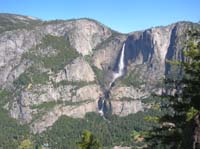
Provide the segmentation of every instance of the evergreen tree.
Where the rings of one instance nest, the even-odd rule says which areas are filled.
[[[78,143],[78,149],[102,149],[102,147],[98,139],[96,139],[92,133],[90,131],[86,130],[83,132],[82,139],[82,141]]]
[[[22,141],[19,146],[18,149],[34,149],[33,144],[30,139],[26,139]]]
[[[173,113],[165,115],[159,119],[160,127],[155,128],[151,133],[150,137],[146,138],[149,140],[151,148],[168,148],[183,149],[183,148],[187,149],[192,148],[194,140],[193,139],[193,134],[195,126],[194,117],[199,114],[200,108],[200,29],[195,29],[197,30],[192,30],[188,32],[188,39],[186,42],[184,53],[184,61],[180,62],[171,62],[171,64],[179,66],[183,71],[183,76],[178,79],[165,78],[165,82],[168,90],[175,91],[175,93],[169,92],[162,96],[162,98],[166,98],[170,100],[169,104],[165,105],[165,108],[172,109]]]

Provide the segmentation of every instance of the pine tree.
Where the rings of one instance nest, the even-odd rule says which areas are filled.
[[[165,79],[166,86],[168,87],[168,90],[175,90],[175,93],[171,93],[167,94],[161,96],[161,98],[166,98],[171,102],[164,108],[172,109],[173,113],[165,115],[159,119],[160,127],[155,128],[151,133],[150,137],[146,138],[150,143],[151,148],[169,148],[180,149],[184,148],[186,149],[193,148],[197,149],[198,142],[194,146],[194,140],[193,136],[195,127],[195,121],[194,123],[195,116],[198,116],[200,111],[200,29],[188,31],[188,39],[186,42],[184,53],[184,61],[178,62],[171,62],[171,64],[179,66],[183,71],[183,76],[178,79],[174,79],[168,78]]]
[[[33,144],[30,139],[26,139],[22,141],[19,146],[18,149],[34,149]]]
[[[92,133],[90,131],[86,130],[83,132],[82,139],[82,141],[78,143],[78,149],[102,149],[102,147],[98,139],[96,139]]]

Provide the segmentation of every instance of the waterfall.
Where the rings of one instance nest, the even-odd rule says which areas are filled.
[[[104,114],[104,105],[105,99],[103,99],[102,102],[102,106],[100,110],[99,111],[100,115],[103,116]]]
[[[107,91],[108,94],[110,90],[113,82],[118,78],[122,76],[124,73],[124,66],[125,68],[124,59],[125,43],[124,43],[121,50],[120,57],[118,65],[118,70],[117,72],[113,72],[113,76],[111,81],[109,85],[109,87]],[[107,97],[104,93],[104,97],[100,100],[102,100],[102,104],[100,109],[99,112],[101,116],[104,116],[104,112],[105,100],[110,97]]]
[[[123,75],[124,71],[124,54],[125,48],[125,44],[124,42],[122,49],[120,59],[119,65],[119,69],[117,75],[118,73],[117,77],[119,77]]]
[[[118,72],[113,72],[113,76],[112,80],[109,85],[109,89],[110,89],[112,84],[117,78],[122,76],[124,72],[124,64],[125,66],[124,61],[124,55],[125,47],[125,43],[124,43],[121,51],[120,58],[118,66]]]

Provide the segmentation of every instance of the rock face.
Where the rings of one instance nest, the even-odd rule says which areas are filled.
[[[186,32],[184,32],[194,24],[181,22],[179,23],[174,24],[164,27],[159,27],[146,30],[142,32],[138,32],[134,33],[127,38],[126,43],[125,58],[125,62],[127,65],[127,69],[133,69],[133,66],[135,70],[139,67],[141,67],[137,69],[141,70],[141,74],[139,71],[138,76],[143,76],[141,79],[146,82],[147,86],[150,87],[154,86],[158,81],[159,80],[171,72],[170,67],[168,63],[166,63],[166,60],[182,60],[182,55],[183,45],[181,40],[185,39],[186,37]],[[134,65],[130,65],[132,62]]]
[[[63,80],[72,81],[82,81],[91,82],[95,80],[95,75],[90,65],[82,58],[78,58],[76,59],[70,64],[65,66],[64,70],[57,74],[55,80],[57,82],[59,82]]]
[[[69,116],[75,118],[84,118],[85,114],[88,112],[97,112],[98,109],[96,108],[97,102],[95,101],[91,101],[91,102],[80,104],[82,105],[66,106],[57,106],[50,111],[46,114],[39,120],[33,123],[32,122],[31,128],[34,134],[35,133],[40,133],[45,130],[49,127],[52,126],[55,121],[58,120],[59,117],[63,115]]]
[[[22,54],[28,50],[34,45],[35,45],[40,41],[43,36],[39,35],[41,34],[33,30],[32,31],[28,31],[24,29],[20,29],[22,30],[9,31],[2,33],[0,37],[0,86],[3,86],[5,83],[14,81],[17,77],[27,69],[29,65],[29,61],[21,62],[21,58]]]
[[[136,89],[133,87],[128,87],[122,86],[120,87],[114,87],[111,92],[111,97],[110,97],[112,100],[112,113],[121,116],[126,116],[132,113],[137,113],[139,111],[143,111],[144,109],[144,107],[140,99],[146,97],[144,96],[149,96],[148,93],[146,93],[138,89]]]
[[[96,85],[88,85],[77,89],[77,86],[68,85],[64,85],[58,86],[56,89],[52,84],[48,84],[46,85],[40,85],[32,86],[31,89],[26,89],[23,91],[21,91],[21,93],[15,100],[12,104],[11,116],[15,118],[20,119],[27,123],[31,122],[32,118],[32,113],[34,112],[35,113],[40,112],[35,110],[34,106],[36,107],[42,105],[43,103],[43,107],[44,107],[50,103],[59,104],[68,104],[66,105],[80,104],[78,103],[94,100],[98,100],[99,94],[101,94],[100,86]],[[84,115],[81,111],[79,115]]]
[[[78,20],[73,20],[57,22],[56,21],[51,23],[50,22],[43,26],[36,29],[41,30],[42,30],[48,34],[50,34],[56,36],[66,36],[66,38],[68,38],[72,47],[76,49],[80,54],[85,55],[92,54],[92,50],[99,44],[108,38],[112,35],[112,31],[103,25],[93,20],[87,19],[80,19]]]
[[[127,86],[123,87],[124,86],[120,87],[116,87],[112,89],[111,94],[111,98],[119,100],[123,98],[139,99],[145,97],[146,95],[147,97],[149,93],[146,93],[142,91],[139,89],[137,89],[133,87],[125,87]]]
[[[27,29],[20,29],[1,33],[0,40],[0,86],[2,86],[8,82],[11,82],[27,69],[27,67],[23,67],[19,64],[21,64],[21,59],[22,55],[33,47],[39,44],[43,38],[47,35],[51,35],[60,37],[62,36],[70,41],[71,46],[75,48],[80,54],[85,55],[92,54],[92,50],[99,44],[108,38],[112,35],[112,31],[100,24],[94,21],[86,19],[81,19],[77,20],[58,22],[50,22],[46,24],[45,23],[37,25],[29,30]],[[21,70],[15,71],[12,70],[17,68]]]
[[[16,15],[0,14],[0,20],[8,25],[16,27],[11,28],[0,22],[0,88],[12,91],[14,99],[8,103],[8,106],[11,116],[24,123],[28,123],[34,133],[39,133],[45,130],[52,125],[60,116],[65,115],[76,118],[83,118],[87,112],[98,112],[98,100],[100,95],[105,91],[104,84],[106,77],[112,76],[112,72],[115,68],[120,56],[120,53],[123,43],[125,43],[125,55],[124,59],[125,67],[125,75],[115,81],[110,91],[110,98],[113,114],[123,116],[140,111],[143,111],[144,107],[141,98],[149,96],[151,92],[157,93],[160,90],[159,85],[161,79],[172,72],[173,68],[166,62],[167,59],[172,60],[183,60],[182,51],[183,47],[182,44],[185,38],[185,31],[192,27],[199,27],[199,24],[187,22],[181,22],[164,27],[158,27],[128,34],[121,34],[110,29],[96,21],[89,19],[83,19],[63,21],[53,21],[45,22],[34,18]]]
[[[29,16],[15,15],[3,13],[4,14],[0,14],[0,21],[1,19],[0,26],[0,33],[5,32],[3,31],[14,30],[20,28],[31,28],[31,26],[38,25],[42,21],[37,18],[36,18]]]
[[[99,86],[97,85],[87,85],[89,86],[85,86],[77,90],[76,95],[77,96],[75,96],[77,100],[81,101],[91,99],[98,99],[100,94],[102,94],[102,92]]]
[[[113,109],[112,107],[113,112],[112,110],[113,114],[115,114],[121,116],[126,116],[130,114],[140,112],[138,111],[143,111],[143,106],[141,101],[139,100],[134,100],[128,101],[121,99],[123,100],[116,100],[112,101],[112,105]]]
[[[110,36],[111,36],[111,31],[107,28],[103,26],[101,26],[97,23],[96,22],[85,19],[86,20],[82,19],[84,20],[79,20],[75,21],[74,28],[75,26],[75,30],[70,32],[69,36],[70,42],[74,47],[77,51],[83,55],[87,55],[92,53],[92,49],[94,48],[100,43],[106,39]]]
[[[112,37],[108,39],[99,46],[97,51],[95,51],[93,56],[92,59],[95,66],[100,69],[108,69],[108,67],[112,67],[113,64],[114,66],[115,60],[115,59],[117,56],[121,47],[122,47],[123,42],[126,40],[127,36],[128,35],[119,35]]]

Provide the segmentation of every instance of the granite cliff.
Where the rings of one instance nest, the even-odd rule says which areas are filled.
[[[35,18],[16,15],[0,14],[0,88],[12,92],[12,99],[6,103],[4,107],[10,112],[10,116],[15,118],[21,122],[28,124],[34,133],[40,133],[52,125],[60,116],[65,115],[76,118],[83,118],[87,112],[98,112],[98,103],[100,95],[103,95],[112,79],[112,74],[117,68],[121,50],[123,43],[125,43],[124,58],[125,69],[125,74],[114,82],[109,91],[109,101],[111,104],[112,113],[120,116],[124,116],[141,111],[148,107],[141,101],[152,93],[162,94],[162,79],[168,75],[179,75],[166,61],[169,60],[180,60],[184,59],[182,54],[183,48],[183,42],[186,38],[186,31],[194,27],[200,27],[199,24],[188,22],[179,22],[166,26],[152,28],[142,31],[133,32],[128,34],[123,34],[113,30],[94,20],[88,19],[44,21]]]

